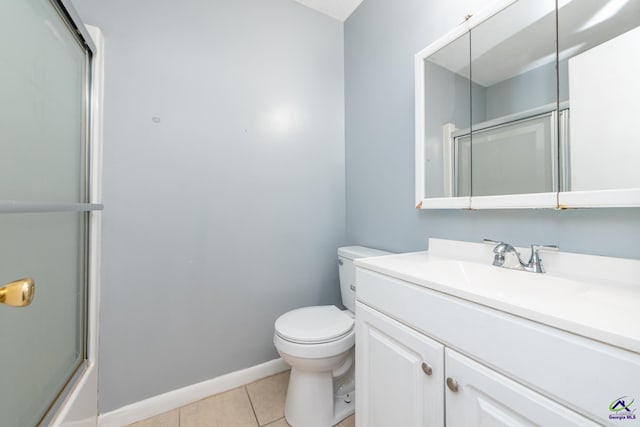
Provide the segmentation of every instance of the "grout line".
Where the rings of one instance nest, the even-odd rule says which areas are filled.
[[[254,417],[256,421],[256,425],[260,427],[260,423],[257,417],[257,416],[251,397],[245,384],[243,387],[243,388],[249,400],[250,404]]]

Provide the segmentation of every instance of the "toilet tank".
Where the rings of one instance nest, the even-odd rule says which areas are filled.
[[[360,258],[388,255],[392,253],[370,248],[359,246],[351,246],[347,247],[342,247],[338,249],[339,276],[342,300],[343,305],[351,312],[355,312],[355,293],[356,289],[355,280],[355,268],[353,260]]]

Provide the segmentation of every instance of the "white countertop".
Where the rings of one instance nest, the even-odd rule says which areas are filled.
[[[491,266],[493,258],[492,246],[480,244],[431,239],[429,251],[360,259],[356,261],[356,266],[367,269],[437,291],[457,297],[634,352],[640,354],[640,260],[632,260],[557,252],[544,254],[543,262],[548,272],[539,274]]]

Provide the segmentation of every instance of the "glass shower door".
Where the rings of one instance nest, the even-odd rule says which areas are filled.
[[[0,360],[4,367],[0,386],[0,425],[4,427],[22,427],[36,425],[49,418],[76,373],[82,371],[86,358],[86,333],[87,265],[90,212],[100,207],[89,203],[88,182],[88,113],[90,50],[79,38],[61,3],[47,0],[3,0],[0,5],[0,52],[2,59],[0,70]],[[27,292],[31,283],[36,284],[33,296]]]
[[[82,261],[84,213],[4,213],[0,215],[0,279],[3,283],[29,277],[36,284],[32,304],[19,308],[0,304],[0,359],[5,367],[1,384],[0,415],[0,425],[7,427],[24,427],[38,424],[71,377],[84,361],[84,294]]]

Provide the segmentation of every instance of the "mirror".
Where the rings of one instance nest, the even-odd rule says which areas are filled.
[[[472,80],[475,88],[473,106],[475,108],[471,130],[458,137],[471,139],[472,175],[472,196],[513,195],[527,193],[552,193],[557,191],[557,97],[555,0],[519,0],[470,30]]]
[[[640,92],[640,0],[578,1],[561,2],[558,12],[560,75],[560,100],[570,106],[566,128],[566,144],[560,146],[563,166],[563,185],[560,191],[584,191],[640,188],[640,145],[638,141],[640,130],[639,108]]]
[[[424,176],[425,196],[431,198],[454,197],[469,197],[471,193],[471,146],[467,143],[455,145],[452,136],[457,129],[469,129],[471,122],[470,116],[473,109],[470,103],[472,98],[470,91],[471,86],[470,73],[469,33],[465,33],[424,60],[424,71],[425,93],[429,94],[424,100],[425,142],[424,146],[425,172]]]
[[[416,55],[416,197],[419,208],[470,208],[640,206],[640,144],[633,143],[640,133],[640,119],[636,118],[640,96],[640,56],[636,52],[640,43],[640,0],[505,0],[494,8],[476,15]]]

